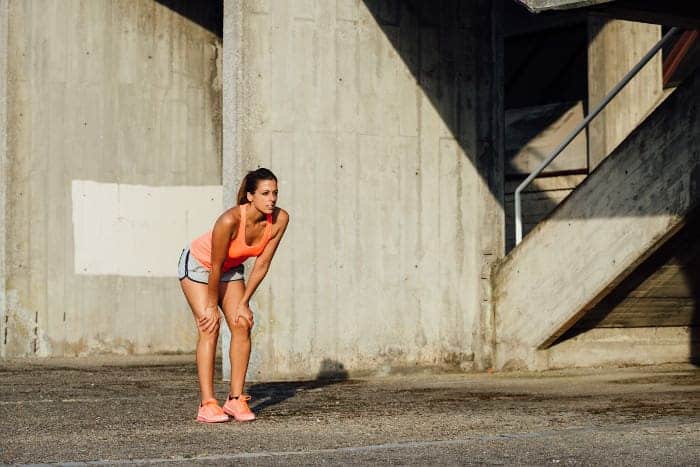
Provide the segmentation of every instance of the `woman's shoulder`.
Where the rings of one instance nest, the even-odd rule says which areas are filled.
[[[217,222],[230,227],[235,228],[237,227],[240,221],[241,217],[241,210],[239,206],[235,206],[228,209],[221,214],[217,220]]]
[[[288,212],[281,208],[276,207],[272,215],[272,219],[273,231],[272,236],[276,237],[280,231],[281,232],[285,230],[289,221],[289,216]]]
[[[281,208],[277,207],[275,207],[275,209],[272,215],[273,224],[277,224],[279,223],[285,225],[288,223],[289,219],[289,215],[287,211]]]

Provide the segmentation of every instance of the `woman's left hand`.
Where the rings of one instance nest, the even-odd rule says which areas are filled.
[[[234,320],[234,326],[237,324],[239,319],[245,319],[249,324],[250,328],[252,328],[254,324],[254,317],[252,311],[247,303],[240,303],[236,309]]]

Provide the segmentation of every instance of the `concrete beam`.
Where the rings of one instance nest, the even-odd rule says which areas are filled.
[[[533,13],[538,13],[551,10],[566,10],[587,7],[611,2],[615,0],[516,0]]]
[[[700,134],[697,117],[699,111],[700,73],[696,72],[621,144],[569,197],[548,219],[537,226],[498,268],[494,282],[494,298],[496,302],[497,359],[501,367],[517,361],[525,367],[533,364],[534,349],[547,347],[606,295],[683,225],[685,215],[700,203]]]

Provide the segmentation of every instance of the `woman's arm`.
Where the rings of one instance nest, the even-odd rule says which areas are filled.
[[[252,314],[249,309],[249,301],[253,294],[268,272],[271,261],[286,230],[289,220],[289,216],[287,212],[280,208],[277,219],[279,226],[278,233],[270,240],[261,254],[256,259],[248,280],[245,291],[237,310],[236,317],[236,321],[240,314],[244,314],[247,319],[252,323]]]
[[[218,322],[219,317],[218,308],[219,280],[220,281],[222,266],[226,257],[231,235],[235,230],[237,223],[236,217],[233,213],[232,209],[222,214],[215,223],[212,231],[211,264],[211,270],[209,275],[207,299],[204,316],[200,321],[199,325],[203,330],[212,331]]]

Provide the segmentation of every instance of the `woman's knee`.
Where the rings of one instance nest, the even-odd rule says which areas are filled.
[[[198,326],[198,331],[200,340],[211,340],[216,341],[218,338],[220,327],[219,323],[216,323],[212,328],[208,329],[204,329]]]
[[[251,330],[252,326],[249,320],[242,316],[239,316],[237,320],[234,323],[232,331],[238,334],[244,334],[249,335]]]

